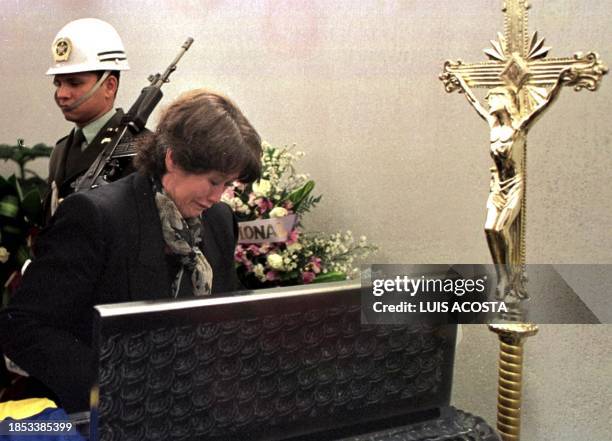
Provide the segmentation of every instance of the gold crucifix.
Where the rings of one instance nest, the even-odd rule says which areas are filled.
[[[544,46],[544,39],[539,39],[536,31],[530,39],[527,32],[527,11],[529,7],[527,0],[505,0],[503,8],[505,19],[504,34],[498,34],[498,41],[491,41],[492,47],[484,51],[491,61],[469,64],[447,61],[440,76],[447,92],[462,91],[471,105],[490,127],[490,153],[494,162],[491,172],[491,184],[487,205],[485,231],[489,248],[498,273],[497,297],[506,301],[515,301],[527,298],[525,270],[526,255],[525,250],[527,134],[531,126],[556,99],[563,86],[573,86],[576,91],[584,89],[595,91],[608,70],[601,62],[597,53],[577,53],[571,58],[546,58],[550,48]],[[520,441],[520,434],[523,345],[525,338],[537,333],[537,326],[532,324],[489,324],[490,329],[499,334],[500,348],[497,426],[503,441]],[[473,88],[489,88],[486,98],[488,110],[479,102],[473,92]]]
[[[488,200],[485,227],[486,238],[498,274],[497,297],[508,301],[527,298],[525,270],[526,253],[525,244],[526,200],[526,139],[529,129],[541,114],[554,102],[563,86],[573,86],[576,91],[584,89],[596,91],[603,76],[608,71],[595,52],[579,53],[567,58],[545,58],[550,50],[536,32],[529,39],[527,27],[529,5],[527,0],[505,0],[503,10],[505,19],[504,34],[498,33],[498,41],[491,41],[492,47],[484,50],[490,61],[466,64],[461,61],[446,61],[440,77],[448,93],[458,90],[465,95],[468,101],[490,127],[490,153],[494,162],[491,172],[491,186]],[[486,98],[488,110],[479,102],[473,92],[473,88],[489,88]]]

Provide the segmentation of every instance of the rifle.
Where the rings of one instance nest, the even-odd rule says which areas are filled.
[[[169,82],[170,75],[176,70],[178,62],[193,42],[193,38],[188,38],[181,47],[179,53],[167,68],[163,74],[157,73],[148,77],[150,85],[144,87],[139,96],[129,110],[123,117],[116,131],[118,133],[101,153],[83,176],[76,181],[75,192],[93,188],[105,183],[109,183],[119,166],[118,162],[119,158],[135,156],[136,142],[132,141],[133,137],[143,131],[150,115],[163,96],[161,88],[164,84]]]

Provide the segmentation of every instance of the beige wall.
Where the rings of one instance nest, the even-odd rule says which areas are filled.
[[[541,325],[537,335],[528,339],[524,346],[522,429],[521,441],[610,441],[610,413],[612,409],[609,398],[609,380],[612,367],[612,355],[609,348],[612,344],[612,325]],[[458,347],[455,362],[453,390],[453,402],[455,406],[481,416],[493,424],[496,420],[497,372],[497,361],[499,346],[496,335],[480,325],[463,326],[463,339]]]
[[[58,29],[71,19],[93,15],[111,22],[123,37],[132,67],[122,80],[118,103],[127,108],[144,85],[147,74],[164,69],[188,35],[196,41],[165,89],[165,104],[182,90],[204,86],[226,92],[238,102],[266,140],[278,145],[295,143],[308,154],[300,168],[312,174],[325,199],[306,223],[313,229],[349,229],[368,236],[383,248],[375,259],[380,262],[486,262],[489,258],[482,231],[489,176],[488,129],[459,94],[447,95],[437,77],[446,58],[483,61],[482,50],[502,27],[501,1],[477,0],[455,2],[406,0],[388,1],[196,1],[2,1],[0,36],[2,42],[0,130],[0,143],[11,143],[23,136],[27,143],[52,143],[70,129],[53,104],[51,80],[43,75],[50,61],[50,44]],[[529,139],[528,259],[535,263],[612,263],[612,187],[607,183],[612,175],[610,105],[612,95],[611,78],[606,78],[599,93],[564,91],[558,102],[534,128]],[[534,1],[529,23],[553,48],[551,56],[567,56],[578,50],[596,50],[611,64],[609,2],[568,0],[551,2]],[[0,164],[2,174],[11,172],[7,165]]]
[[[447,95],[437,77],[445,59],[484,60],[483,50],[502,28],[501,0],[442,1],[438,0],[302,1],[265,0],[253,1],[196,0],[177,2],[121,0],[94,1],[2,0],[0,11],[1,70],[0,143],[12,143],[20,136],[28,143],[51,143],[68,132],[70,125],[63,121],[52,100],[51,80],[43,75],[50,61],[50,45],[56,31],[69,20],[93,15],[111,22],[123,36],[132,68],[123,78],[117,103],[128,108],[146,82],[148,74],[164,69],[188,35],[196,41],[165,89],[165,104],[182,90],[204,86],[223,91],[235,99],[266,140],[277,145],[297,143],[307,154],[300,167],[314,177],[324,200],[305,223],[312,229],[348,229],[368,236],[383,249],[374,260],[383,263],[460,263],[487,262],[489,258],[482,230],[489,178],[488,129],[459,94]],[[556,104],[533,129],[529,139],[528,260],[534,263],[612,263],[612,125],[610,119],[612,76],[597,93],[564,91]],[[605,61],[612,65],[609,0],[534,0],[529,24],[553,47],[551,56],[568,56],[577,51],[598,50]],[[609,327],[588,328],[574,327],[562,332],[563,344],[556,349],[568,357],[570,370],[583,368],[597,378],[585,379],[590,398],[602,406],[587,407],[567,395],[572,407],[587,414],[608,408],[609,397],[598,396],[599,378],[610,377]],[[497,344],[480,331],[467,331],[458,363],[456,403],[493,419],[494,389],[480,402],[473,396],[480,380],[467,374],[487,365],[487,384],[494,385],[494,360]],[[557,393],[547,405],[547,390],[568,385],[554,381],[564,361],[547,353],[556,343],[548,327],[529,347],[529,358],[543,358],[536,365],[539,378],[529,377],[528,411],[557,406],[567,407]],[[541,421],[527,419],[536,440],[559,439],[570,430],[588,429],[589,421],[566,423],[557,416],[568,412],[544,411]],[[577,346],[592,348],[589,358],[571,352]],[[549,439],[538,432],[538,427],[554,428],[556,434]],[[0,164],[3,176],[13,171],[6,164]],[[599,437],[570,437],[566,439],[604,440]],[[581,378],[577,377],[569,390],[575,390]],[[605,420],[594,433],[604,433]],[[46,170],[42,160],[37,169]]]

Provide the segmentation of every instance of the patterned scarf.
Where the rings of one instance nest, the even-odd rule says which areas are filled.
[[[166,244],[173,254],[179,257],[182,266],[172,285],[172,291],[173,297],[177,297],[185,270],[191,272],[191,280],[193,287],[194,296],[203,296],[211,294],[212,281],[213,275],[211,266],[203,254],[199,246],[202,241],[202,226],[200,217],[186,219],[182,217],[174,202],[169,197],[159,182],[154,182],[155,200],[160,217],[163,235]]]

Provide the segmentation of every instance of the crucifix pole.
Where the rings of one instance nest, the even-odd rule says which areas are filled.
[[[536,31],[530,38],[527,30],[529,5],[527,0],[504,0],[503,4],[504,20],[504,34],[498,33],[498,39],[491,41],[491,47],[483,50],[490,60],[476,63],[465,63],[460,60],[445,62],[440,78],[447,92],[459,91],[490,128],[490,152],[493,162],[485,225],[485,235],[498,278],[496,293],[497,298],[515,306],[514,311],[519,310],[518,305],[528,298],[527,288],[525,231],[526,225],[527,137],[529,129],[555,101],[564,86],[573,87],[577,92],[584,89],[595,91],[608,70],[595,52],[578,53],[566,58],[546,58],[550,49]],[[524,319],[519,315],[502,317],[506,323],[488,325],[490,329],[499,335],[500,349],[497,427],[504,441],[520,441],[520,429],[523,347],[525,339],[537,332],[537,325],[521,323]],[[474,92],[475,88],[487,88],[486,107],[479,101]]]

